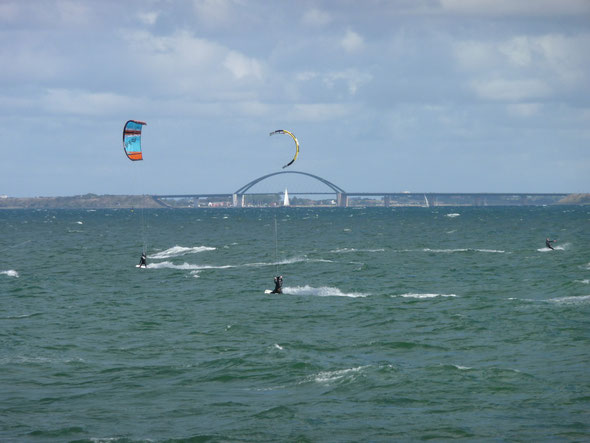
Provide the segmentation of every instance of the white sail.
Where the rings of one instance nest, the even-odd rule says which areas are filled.
[[[289,198],[288,193],[286,188],[284,192],[283,206],[290,206]]]
[[[425,193],[424,195],[425,203],[425,207],[428,207],[426,208],[430,207],[430,204],[426,195]]]

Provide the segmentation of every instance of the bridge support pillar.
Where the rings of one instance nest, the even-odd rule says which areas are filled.
[[[240,208],[244,207],[244,194],[239,194],[236,193],[232,194],[232,206],[235,207]]]
[[[341,192],[337,193],[337,206],[340,207],[348,207],[348,195],[345,193],[339,193]]]

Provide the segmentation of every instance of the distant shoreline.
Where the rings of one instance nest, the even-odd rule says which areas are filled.
[[[122,209],[145,208],[173,208],[232,207],[231,202],[222,198],[210,199],[157,199],[149,195],[106,195],[87,194],[65,197],[36,197],[24,198],[1,196],[0,201],[0,209]],[[496,199],[488,201],[467,198],[471,196],[477,196],[477,193],[470,194],[466,193],[463,200],[449,198],[445,199],[439,198],[436,203],[430,206],[533,206],[556,205],[590,205],[590,193],[578,194],[571,194],[552,200],[546,199],[521,203],[517,201]],[[294,207],[335,207],[329,200],[313,200],[302,198],[294,198],[290,205]],[[245,207],[279,207],[281,202],[273,200],[273,196],[278,194],[269,193],[267,199],[257,199],[253,196]],[[350,206],[375,207],[384,206],[383,200],[379,198],[350,199]],[[391,201],[389,207],[407,207],[426,206],[424,201]]]

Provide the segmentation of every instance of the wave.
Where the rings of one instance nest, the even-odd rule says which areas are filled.
[[[445,215],[446,217],[453,218],[457,217],[461,215],[460,213],[450,213]]]
[[[370,294],[360,293],[343,293],[340,289],[332,287],[321,287],[317,288],[306,285],[305,286],[289,287],[283,288],[283,293],[291,295],[301,295],[324,296],[331,296],[348,297],[355,298],[362,297],[366,297]]]
[[[194,272],[190,273],[196,278],[199,278],[198,271],[216,269],[226,269],[248,267],[260,267],[281,265],[290,264],[301,262],[333,262],[329,260],[319,259],[309,259],[305,257],[296,257],[291,259],[287,259],[277,262],[270,262],[250,263],[231,265],[217,265],[193,264],[185,262],[181,264],[176,264],[170,261],[154,262],[149,263],[147,267],[149,269],[168,269],[189,270]]]
[[[329,251],[331,253],[342,253],[361,252],[382,252],[386,251],[382,248],[378,249],[365,249],[345,248],[339,248],[341,249],[337,249]]]
[[[314,262],[333,263],[333,260],[321,259],[311,259],[304,256],[300,256],[286,259],[276,262],[262,262],[248,263],[238,266],[249,267],[258,267],[271,266],[291,264],[304,262],[308,262],[310,263]]]
[[[424,252],[444,253],[465,252],[472,252],[495,253],[504,253],[507,252],[503,250],[487,249],[462,248],[452,249],[435,249],[425,248],[421,250]]]
[[[426,299],[440,297],[455,297],[458,295],[454,294],[449,294],[427,293],[407,293],[405,294],[395,295],[391,297],[395,297],[411,298],[420,299]]]
[[[358,366],[360,367],[331,371],[323,371],[306,379],[305,381],[314,381],[318,383],[330,383],[338,381],[345,379],[348,380],[352,380],[364,369],[369,366]]]
[[[14,277],[18,278],[19,276],[18,272],[14,270],[8,270],[4,271],[0,271],[0,275],[6,275],[10,277]]]
[[[148,269],[160,269],[164,268],[184,270],[194,270],[219,269],[233,268],[236,266],[228,265],[217,266],[211,265],[198,265],[186,263],[180,264],[175,264],[168,261],[163,261],[165,262],[160,262],[148,264]]]
[[[150,255],[149,258],[154,259],[163,259],[181,256],[188,254],[199,253],[201,252],[215,250],[215,247],[200,246],[192,247],[185,247],[176,245],[176,246],[160,252]]]
[[[547,302],[563,305],[571,305],[590,304],[590,294],[585,296],[572,296],[556,298],[548,299]]]

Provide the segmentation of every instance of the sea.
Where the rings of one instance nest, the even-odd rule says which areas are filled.
[[[0,442],[295,442],[486,441],[590,441],[590,206],[519,207],[158,209],[147,210],[0,210]],[[265,294],[279,273],[284,279],[283,294]],[[148,269],[136,268],[144,245],[148,255]],[[555,239],[554,251],[545,247],[545,238]]]

